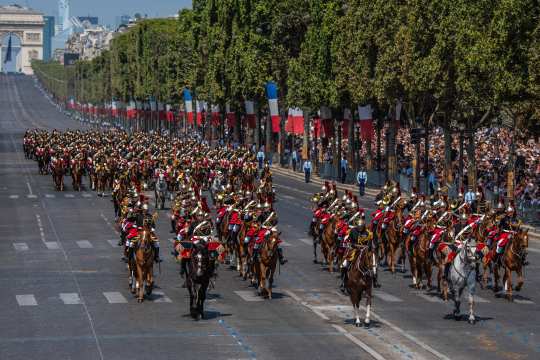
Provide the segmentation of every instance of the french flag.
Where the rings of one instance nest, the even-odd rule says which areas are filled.
[[[113,117],[117,117],[118,115],[118,105],[116,101],[112,101],[111,106],[111,114]]]
[[[252,101],[246,100],[245,103],[245,108],[247,123],[249,128],[254,129],[256,128],[256,119],[254,107],[254,102]]]
[[[172,110],[172,106],[168,104],[167,104],[165,108],[166,108],[166,118],[168,122],[173,122],[174,120],[174,114]]]
[[[131,119],[135,118],[136,116],[136,104],[134,101],[130,101],[129,105],[127,106],[126,113],[128,118]]]
[[[212,105],[211,108],[211,114],[212,124],[214,127],[218,127],[220,124],[220,109],[219,105]]]
[[[206,116],[207,108],[207,103],[204,101],[202,101],[196,100],[197,112],[196,119],[197,117],[197,125],[200,126],[204,123],[205,119],[203,118]]]
[[[287,122],[285,130],[290,133],[297,135],[302,135],[304,132],[304,122],[303,111],[299,108],[289,108]]]
[[[236,115],[234,111],[232,111],[229,103],[227,103],[226,106],[226,111],[227,125],[229,128],[233,128],[236,124]]]
[[[183,93],[184,100],[185,104],[185,109],[187,121],[189,124],[193,124],[193,102],[192,98],[191,93],[187,88],[184,88]]]
[[[277,89],[277,85],[273,82],[267,82],[266,88],[272,125],[272,130],[275,134],[280,132],[280,120],[278,104]]]
[[[366,106],[359,106],[358,111],[360,123],[361,136],[363,140],[371,140],[373,135],[373,111],[370,104]]]

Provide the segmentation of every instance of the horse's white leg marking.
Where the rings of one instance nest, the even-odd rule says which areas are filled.
[[[355,316],[355,324],[357,325],[361,323],[360,321],[359,314],[359,306],[355,305],[353,305]]]
[[[371,323],[370,322],[370,318],[371,304],[368,304],[366,307],[366,317],[364,322],[367,324]]]
[[[473,294],[469,293],[469,321],[475,321],[474,308],[474,298]]]

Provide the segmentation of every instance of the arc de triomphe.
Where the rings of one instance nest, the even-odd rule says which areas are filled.
[[[43,59],[43,32],[44,20],[41,12],[18,5],[10,5],[6,6],[0,6],[0,42],[2,42],[0,49],[0,70],[3,70],[4,63],[6,54],[2,53],[7,47],[10,33],[12,37],[12,44],[16,42],[13,38],[18,38],[20,45],[20,53],[12,60],[16,62],[16,70],[26,74],[33,74],[31,66],[31,59]]]

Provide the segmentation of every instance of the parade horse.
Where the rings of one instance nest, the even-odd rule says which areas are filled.
[[[104,163],[100,163],[96,166],[95,170],[96,182],[96,190],[98,194],[98,196],[104,196],[108,181],[108,170],[105,164]]]
[[[254,166],[247,166],[247,168],[242,172],[241,183],[241,189],[245,191],[248,191],[253,192],[254,188],[254,184],[257,171],[256,167]]]
[[[44,175],[48,173],[48,168],[46,160],[47,152],[45,152],[43,148],[37,148],[35,152],[35,158],[37,162],[38,166],[39,173],[40,175]]]
[[[382,243],[386,244],[384,253],[391,272],[393,275],[395,272],[396,262],[400,263],[400,260],[403,260],[402,266],[404,271],[405,264],[404,249],[404,243],[401,236],[402,232],[401,227],[403,216],[403,212],[404,204],[398,203],[393,218],[387,223],[383,222],[381,226],[386,228],[382,235],[383,239]],[[396,261],[396,253],[398,249],[402,249],[400,258]]]
[[[355,326],[359,327],[361,323],[359,316],[359,312],[360,302],[364,293],[366,297],[366,313],[364,321],[364,327],[369,327],[370,323],[370,317],[372,298],[372,292],[374,279],[374,275],[376,271],[376,262],[372,260],[375,259],[368,246],[357,246],[357,253],[356,258],[352,261],[347,273],[347,278],[345,283],[345,287],[348,293],[354,310],[355,322]]]
[[[320,244],[323,257],[323,261],[327,264],[329,273],[330,272],[331,274],[334,270],[334,259],[336,244],[336,236],[335,231],[337,220],[335,214],[332,214],[330,218],[320,234]]]
[[[257,292],[265,298],[272,299],[272,290],[275,270],[277,265],[278,255],[277,253],[279,244],[282,241],[279,239],[280,233],[273,229],[272,228],[271,232],[260,245],[258,258],[256,265],[256,270],[258,283]]]
[[[499,290],[499,268],[504,268],[503,278],[502,280],[506,298],[510,301],[513,301],[512,282],[512,272],[516,272],[518,277],[517,280],[518,282],[515,288],[515,291],[519,292],[524,284],[523,267],[525,266],[528,244],[528,229],[524,229],[518,228],[517,230],[512,232],[512,236],[505,248],[504,253],[499,256],[503,257],[497,261],[494,266],[494,285],[493,289],[496,294]]]
[[[188,269],[186,279],[186,286],[188,289],[190,296],[190,314],[195,320],[204,319],[204,303],[211,276],[214,272],[213,263],[210,259],[209,251],[206,246],[201,243],[193,244],[193,249],[191,253],[191,260],[188,264]]]
[[[167,183],[164,178],[163,176],[160,176],[157,181],[155,187],[155,205],[156,209],[164,209],[165,207],[165,200],[167,196]]]
[[[78,159],[73,159],[71,162],[71,171],[72,183],[73,189],[77,191],[81,191],[82,184],[83,166],[83,161]]]
[[[424,287],[422,280],[423,276],[425,276],[427,281],[427,287],[431,289],[431,277],[432,273],[431,264],[428,258],[430,241],[428,229],[432,227],[428,224],[426,224],[414,242],[414,244],[409,245],[409,259],[413,282],[413,286],[419,289]]]
[[[468,291],[469,311],[468,322],[473,325],[476,321],[474,313],[474,298],[476,282],[476,265],[477,255],[475,246],[469,244],[469,239],[463,241],[460,248],[450,265],[448,280],[448,286],[452,295],[454,304],[453,316],[455,320],[460,320],[460,308],[462,293],[466,287]]]
[[[152,244],[151,233],[150,229],[145,225],[141,234],[140,235],[134,250],[135,263],[136,269],[135,273],[136,275],[136,285],[135,283],[137,297],[139,303],[143,302],[145,293],[147,296],[151,295],[154,284],[153,279],[154,248]]]
[[[63,191],[64,189],[64,184],[63,179],[65,172],[65,164],[62,158],[55,158],[52,162],[51,167],[53,180],[57,191]]]

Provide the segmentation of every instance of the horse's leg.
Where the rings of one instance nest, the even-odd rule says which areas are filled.
[[[515,291],[519,292],[521,289],[524,283],[523,271],[523,267],[521,266],[520,266],[516,269],[517,275],[517,280],[518,282],[516,288],[515,286]]]
[[[471,290],[469,290],[468,301],[469,299],[469,316],[468,320],[469,324],[474,324],[476,321],[474,313],[474,296]]]
[[[370,324],[370,320],[371,306],[372,300],[371,287],[368,286],[367,290],[366,288],[366,315],[364,321],[364,326],[365,328],[369,328]]]
[[[511,270],[507,267],[505,265],[505,276],[504,274],[505,281],[504,283],[506,295],[507,300],[512,301],[513,301],[513,297],[512,280],[512,275]]]
[[[358,293],[358,290],[355,289],[352,293],[351,296],[351,300],[352,300],[355,318],[355,326],[359,328],[361,324],[359,312],[360,296]]]
[[[462,293],[463,289],[458,289],[457,294],[455,290],[453,291],[454,295],[454,310],[453,314],[454,318],[456,321],[459,320],[460,316],[460,306]]]
[[[432,267],[429,261],[427,259],[424,263],[424,268],[426,276],[428,290],[431,290],[432,288]]]
[[[314,257],[313,261],[316,265],[317,263],[317,244],[316,235],[313,235],[313,253]]]
[[[494,277],[493,284],[493,290],[495,294],[499,291],[499,266],[497,265],[493,265],[493,279]]]

